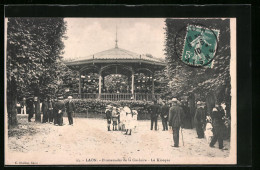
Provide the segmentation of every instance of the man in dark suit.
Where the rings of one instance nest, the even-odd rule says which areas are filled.
[[[59,126],[63,126],[63,115],[65,111],[65,105],[63,101],[63,96],[59,96],[61,97],[58,97],[58,101],[55,105],[55,106],[57,113],[57,123]]]
[[[112,114],[112,108],[109,104],[106,108],[105,112],[107,121],[107,125],[108,131],[112,131],[110,129]]]
[[[168,125],[167,124],[169,113],[169,108],[167,104],[166,105],[166,101],[163,101],[162,104],[163,106],[161,108],[161,116],[163,128],[163,131],[168,130]]]
[[[73,127],[73,115],[75,112],[75,105],[72,101],[72,96],[69,96],[68,98],[69,100],[66,104],[66,109],[68,116],[69,125],[72,125]]]
[[[28,117],[28,122],[31,122],[31,118],[32,118],[34,113],[33,98],[31,97],[30,96],[27,100],[27,113],[29,114]]]
[[[223,150],[227,150],[228,149],[223,146],[223,135],[225,128],[224,122],[223,118],[225,115],[223,108],[219,105],[221,104],[216,104],[216,106],[214,107],[211,115],[213,123],[213,137],[210,143],[210,147],[214,147],[215,144],[218,140],[219,148],[219,149]]]
[[[33,102],[35,117],[35,121],[37,122],[41,122],[41,118],[40,105],[40,101],[36,95],[34,98],[34,104]]]
[[[54,103],[52,98],[50,98],[48,102],[48,106],[49,118],[48,116],[49,120],[49,123],[53,123],[53,119],[54,115],[53,116],[54,112],[53,114],[54,109],[53,111],[54,105]]]
[[[188,107],[188,103],[186,101],[182,100],[181,102],[181,106],[183,110],[184,114],[183,124],[183,128],[190,129],[192,129],[192,123],[190,123],[194,120],[190,120],[193,118],[191,118],[190,109]]]
[[[180,128],[182,125],[183,113],[184,115],[182,108],[177,104],[178,100],[175,98],[173,98],[172,101],[172,105],[169,112],[169,126],[171,126],[173,131],[173,137],[174,143],[173,147],[179,147],[179,132]]]
[[[151,105],[149,110],[151,117],[151,130],[153,130],[153,125],[155,122],[155,130],[157,130],[157,120],[158,116],[160,113],[160,106],[158,105],[156,100],[152,101],[154,102],[154,105]]]
[[[194,121],[198,137],[198,138],[202,139],[200,138],[204,138],[204,133],[203,128],[205,125],[206,121],[205,110],[203,106],[203,102],[199,101],[197,103],[197,107],[196,112],[194,117]]]
[[[43,117],[42,123],[47,123],[48,121],[48,116],[49,118],[48,113],[48,104],[47,99],[46,97],[42,103],[42,107]]]

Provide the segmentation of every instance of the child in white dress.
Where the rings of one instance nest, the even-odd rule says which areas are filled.
[[[133,128],[136,132],[137,122],[137,118],[138,114],[137,110],[132,110],[133,114],[133,122],[132,120],[133,124]]]
[[[126,131],[125,135],[127,135],[129,131],[129,136],[130,134],[131,136],[132,126],[132,119],[133,115],[132,117],[132,112],[130,108],[126,106],[125,105],[124,110],[126,114],[126,124],[125,125]]]

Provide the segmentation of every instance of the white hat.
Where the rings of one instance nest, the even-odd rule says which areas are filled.
[[[132,111],[134,115],[138,115],[138,114],[137,110],[132,110]]]
[[[216,107],[215,109],[214,107],[212,111],[217,111]]]
[[[72,96],[68,96],[68,99],[72,99],[73,97]]]
[[[125,112],[127,113],[131,113],[131,109],[129,107],[125,106],[124,109]]]
[[[203,102],[199,101],[198,100],[197,105],[201,105],[202,103]]]
[[[177,102],[178,100],[176,98],[172,98],[171,102],[172,101],[173,102]]]

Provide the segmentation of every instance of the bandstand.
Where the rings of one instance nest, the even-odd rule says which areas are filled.
[[[89,56],[83,57],[69,61],[64,62],[68,67],[79,72],[79,88],[77,94],[73,94],[74,98],[86,98],[106,100],[130,100],[131,98],[135,100],[144,100],[151,101],[154,97],[156,98],[159,94],[154,93],[154,75],[155,71],[159,71],[165,68],[166,64],[164,60],[162,60],[149,56],[145,55],[141,55],[118,47],[116,39],[116,44],[114,48],[97,53]],[[128,88],[124,91],[110,92],[105,86],[105,77],[109,75],[124,75],[127,79],[126,83]],[[96,92],[89,92],[84,91],[86,84],[84,81],[89,73],[95,73],[98,77],[98,86]],[[144,92],[139,90],[135,87],[135,78],[140,74],[145,75],[144,80],[151,84],[151,88],[150,88]]]

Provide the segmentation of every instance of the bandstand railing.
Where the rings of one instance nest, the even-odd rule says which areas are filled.
[[[131,98],[133,95],[130,93],[101,93],[100,99],[103,100],[119,101],[122,100],[131,100]],[[77,93],[74,93],[73,96],[73,98],[91,99],[98,99],[99,95],[98,93],[82,93],[81,96]],[[150,93],[134,93],[134,98],[136,100],[141,100],[152,101],[153,99],[153,95]],[[154,97],[156,98],[160,95],[158,94],[154,94]]]

